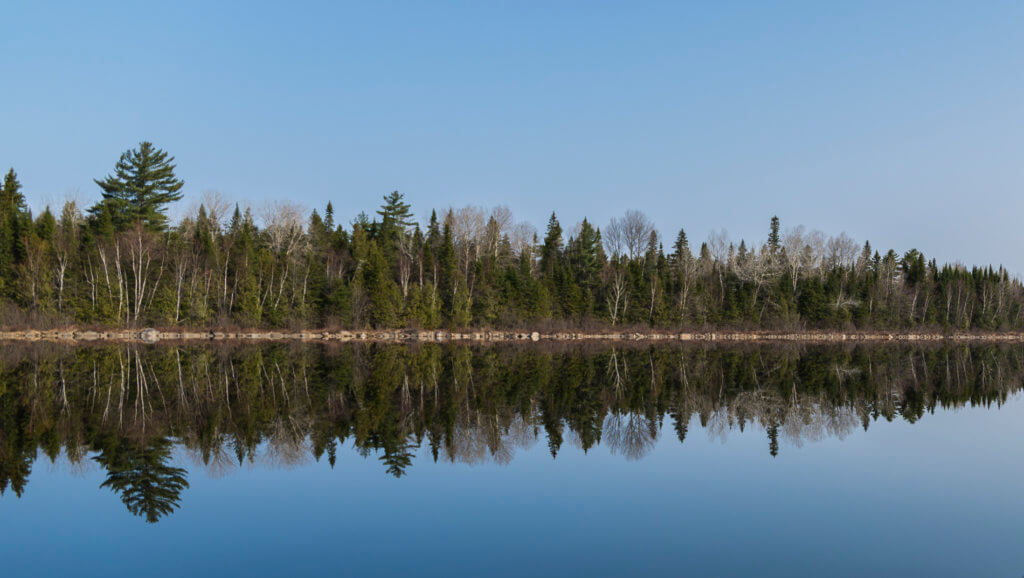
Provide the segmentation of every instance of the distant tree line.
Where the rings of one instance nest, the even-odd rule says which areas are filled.
[[[586,219],[566,230],[553,212],[542,235],[502,206],[490,211],[472,207],[433,211],[425,224],[417,223],[401,192],[391,192],[373,216],[361,212],[346,225],[338,221],[331,204],[306,215],[292,203],[276,203],[259,215],[212,195],[177,223],[169,223],[165,210],[183,197],[173,158],[147,141],[122,155],[111,174],[97,181],[103,198],[84,212],[70,201],[55,215],[49,207],[36,216],[29,210],[15,171],[8,171],[0,191],[0,325],[109,325],[398,328],[511,327],[581,328],[620,325],[666,328],[686,327],[995,330],[1024,327],[1024,289],[1004,268],[939,264],[917,250],[881,252],[842,235],[831,237],[799,227],[783,231],[777,217],[771,219],[765,243],[731,242],[721,233],[694,247],[683,230],[664,241],[646,215],[633,210],[600,228]]]

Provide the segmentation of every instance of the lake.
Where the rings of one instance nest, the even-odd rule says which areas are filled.
[[[314,345],[103,345],[3,344],[0,353],[0,554],[4,576],[194,575],[511,576],[1024,576],[1024,496],[1020,485],[1024,468],[1024,345],[965,344],[820,346],[668,345]]]

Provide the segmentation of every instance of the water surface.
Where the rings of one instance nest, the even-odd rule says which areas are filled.
[[[0,353],[0,550],[6,576],[142,574],[147,575],[497,575],[501,576],[732,575],[1021,575],[1024,571],[1024,500],[1021,496],[1024,347],[991,345],[755,347],[668,346],[623,348],[510,346],[372,345],[342,346],[254,345],[239,346],[9,346]]]

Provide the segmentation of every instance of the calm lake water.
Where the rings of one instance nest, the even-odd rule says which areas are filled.
[[[196,575],[509,576],[1020,576],[1024,574],[1024,398],[1024,346],[679,347],[396,346],[114,346],[69,348],[4,344],[0,350],[0,553],[4,576]]]

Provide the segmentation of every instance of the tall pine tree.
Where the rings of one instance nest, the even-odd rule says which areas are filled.
[[[121,231],[140,223],[151,231],[163,231],[167,225],[166,209],[168,204],[182,198],[180,191],[184,183],[175,174],[174,158],[164,151],[155,147],[149,142],[144,141],[136,148],[124,152],[115,166],[114,173],[101,180],[95,180],[102,190],[103,199],[90,209],[90,213],[96,218],[106,211],[112,220],[115,230]]]

